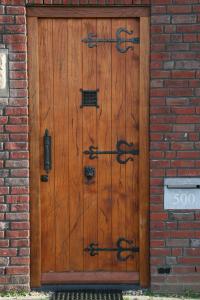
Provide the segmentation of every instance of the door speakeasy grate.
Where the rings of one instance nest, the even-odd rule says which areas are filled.
[[[89,290],[91,291],[72,291],[60,292],[56,292],[53,296],[52,300],[122,300],[122,292],[120,291],[93,291]]]

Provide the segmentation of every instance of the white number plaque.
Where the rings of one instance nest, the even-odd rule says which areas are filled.
[[[164,183],[164,209],[184,210],[187,209],[200,209],[200,178],[165,178]]]

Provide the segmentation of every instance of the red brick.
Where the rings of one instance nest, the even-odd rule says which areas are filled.
[[[172,107],[171,110],[172,113],[183,115],[185,114],[186,115],[190,114],[193,115],[195,114],[195,108],[193,107]]]
[[[0,124],[2,125],[7,123],[8,122],[8,118],[5,116],[0,116]]]
[[[171,149],[174,150],[193,150],[194,148],[194,143],[190,142],[172,142],[171,145]]]
[[[5,149],[8,150],[27,150],[27,143],[21,142],[6,142],[5,145]]]
[[[178,171],[178,175],[181,176],[187,176],[185,177],[190,176],[188,177],[193,176],[200,176],[200,169],[181,169],[179,170]]]
[[[11,225],[11,229],[13,230],[17,229],[15,230],[21,229],[25,229],[25,230],[29,229],[30,225],[29,227],[29,222],[12,222]]]
[[[26,41],[26,37],[24,35],[20,34],[6,34],[8,35],[3,35],[3,42],[6,43],[22,43]]]
[[[200,26],[199,24],[191,25],[189,24],[185,25],[181,24],[183,25],[178,25],[176,29],[177,29],[177,32],[189,33],[200,32]]]
[[[160,60],[164,61],[165,60],[169,60],[170,58],[170,54],[167,52],[163,52],[159,53],[153,53],[151,54],[151,58],[152,60],[156,60],[156,61]]]
[[[14,88],[18,89],[21,88],[19,89],[23,88],[21,89],[26,88],[27,88],[27,81],[23,80],[10,80],[10,87],[16,89]]]
[[[8,23],[13,24],[14,22],[14,16],[0,15],[0,24],[10,24]]]
[[[154,248],[153,250],[152,248],[150,252],[152,256],[166,256],[171,255],[171,249],[163,248]]]
[[[17,70],[13,71],[10,71],[10,78],[13,79],[25,79],[26,77],[26,72],[24,71]]]
[[[185,222],[185,221],[183,222],[179,222],[179,229],[193,229],[191,228],[195,229],[199,229],[200,231],[200,221],[196,221],[188,222],[190,221]]]
[[[176,15],[172,16],[172,23],[178,24],[182,23],[183,24],[191,23],[195,23],[197,19],[196,15],[193,15],[190,14],[186,15]]]
[[[200,264],[200,257],[178,257],[178,263],[183,264],[189,264],[191,265]]]
[[[26,70],[26,63],[24,62],[18,61],[16,62],[10,62],[9,65],[9,69],[12,71],[22,71]]]
[[[12,267],[7,267],[6,270],[6,274],[28,274],[29,270],[29,268],[25,266],[16,266]]]
[[[172,248],[172,255],[175,256],[182,256],[183,253],[183,249],[181,248]]]
[[[11,194],[18,194],[16,195],[24,194],[28,194],[29,192],[29,188],[27,187],[23,187],[19,186],[21,187],[12,187],[11,190]]]
[[[9,238],[27,238],[28,236],[28,230],[9,230],[7,231],[6,232],[6,237]]]
[[[28,220],[28,213],[6,213],[6,220],[12,220],[16,221],[21,220]]]
[[[193,89],[189,88],[170,88],[170,93],[169,91],[170,96],[176,96],[180,97],[187,96],[192,96],[193,94]]]
[[[0,195],[10,194],[9,193],[9,187],[0,187]]]
[[[11,260],[11,265],[28,265],[30,260],[28,257],[12,257]]]
[[[21,42],[19,42],[15,42],[17,43],[12,43],[8,44],[8,49],[13,52],[25,52],[26,50],[26,43],[24,42],[19,43]]]
[[[7,203],[27,203],[29,201],[29,197],[28,196],[18,195],[11,195],[7,196]]]
[[[19,251],[19,255],[22,256],[26,256],[30,255],[30,251],[29,248],[20,248]]]
[[[173,79],[169,80],[165,80],[165,86],[168,87],[187,87],[189,84],[188,80],[182,80]]]
[[[17,249],[12,248],[8,249],[4,248],[6,249],[3,248],[0,248],[0,256],[10,257],[11,256],[16,256],[17,254]]]
[[[195,162],[191,160],[173,160],[175,161],[171,161],[171,166],[173,167],[180,168],[187,167],[191,168],[194,167]]]
[[[10,116],[9,119],[9,123],[12,124],[28,124],[28,117],[26,116],[14,117]],[[19,139],[22,139],[22,135],[21,138]]]
[[[195,130],[195,126],[192,124],[176,124],[178,125],[174,125],[174,131],[179,132],[186,132],[184,133],[193,132]]]
[[[16,24],[25,24],[26,22],[26,17],[23,15],[16,15],[15,20],[16,20]]]
[[[171,5],[167,7],[167,12],[171,14],[175,14],[190,13],[192,10],[192,6],[190,5]]]
[[[13,239],[9,242],[11,242],[11,247],[29,247],[29,240],[27,239],[15,239],[17,240]]]
[[[10,159],[28,159],[29,157],[29,152],[27,151],[12,151],[14,152],[10,152]]]
[[[15,132],[15,133],[17,132],[21,133],[24,132],[28,132],[28,126],[24,125],[6,125],[5,128],[7,132],[12,132],[10,133]]]
[[[25,29],[25,25],[18,25],[14,24],[16,25],[6,25],[5,27],[5,31],[8,33],[25,33],[26,27]]]
[[[0,240],[0,248],[4,248],[9,247],[9,240],[3,239],[5,240]]]
[[[29,175],[29,170],[27,169],[13,169],[15,170],[11,170],[11,176],[14,177],[28,177]]]
[[[6,9],[7,14],[14,15],[26,14],[25,13],[25,7],[21,6],[7,6]]]
[[[164,220],[163,221],[168,219],[168,214],[164,212],[160,213],[151,213],[151,218],[152,222],[153,220],[157,221],[155,220],[162,220],[160,221]]]
[[[28,204],[24,203],[22,204],[12,204],[11,207],[11,212],[14,212],[27,211],[29,210],[29,208]]]
[[[180,70],[182,71],[178,70],[172,70],[172,77],[175,78],[195,78],[195,71],[189,70]]]

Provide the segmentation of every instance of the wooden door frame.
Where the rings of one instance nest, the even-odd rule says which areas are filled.
[[[135,6],[91,7],[74,7],[45,5],[41,6],[27,6],[28,51],[28,65],[29,87],[29,125],[30,157],[30,216],[31,230],[30,228],[31,240],[31,287],[37,287],[41,286],[41,221],[40,214],[41,210],[40,199],[40,191],[39,138],[40,127],[39,120],[39,87],[38,42],[38,18],[45,18],[109,18],[113,17],[120,18],[130,18],[136,17],[140,18],[140,58],[140,85],[139,92],[140,96],[139,115],[139,145],[140,152],[139,157],[139,246],[140,250],[139,255],[139,282],[141,287],[148,287],[150,283],[149,238],[149,180],[150,176],[149,169],[149,65],[150,43],[150,20],[149,16],[150,12],[149,7],[145,6]]]

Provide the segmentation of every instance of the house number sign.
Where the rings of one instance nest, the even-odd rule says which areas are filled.
[[[6,49],[0,49],[0,97],[8,97],[8,50]]]
[[[98,43],[116,43],[116,48],[120,53],[124,53],[131,49],[133,50],[133,46],[124,46],[121,44],[127,43],[138,44],[139,42],[139,38],[135,37],[136,38],[128,38],[122,37],[121,33],[127,33],[125,34],[131,35],[133,34],[133,30],[129,31],[125,28],[118,28],[116,32],[116,38],[97,38],[95,33],[88,33],[88,37],[83,39],[82,38],[82,42],[86,43],[90,49],[91,48],[96,47]]]
[[[165,178],[164,185],[164,208],[167,209],[183,210],[192,209],[200,209],[200,178]]]

